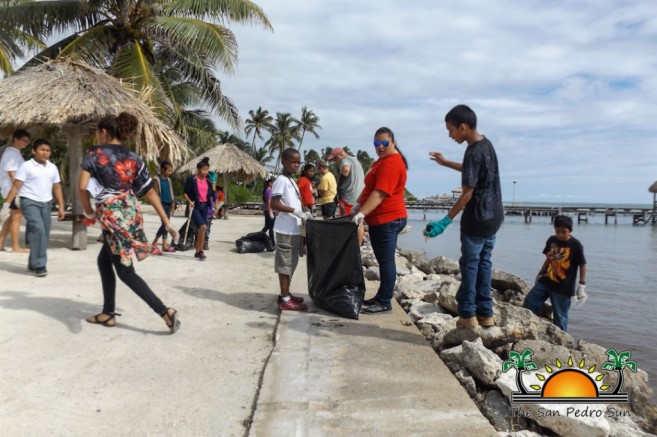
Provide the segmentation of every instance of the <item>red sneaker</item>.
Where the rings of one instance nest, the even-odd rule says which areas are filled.
[[[304,302],[304,298],[302,297],[293,296],[292,294],[289,294],[291,300],[296,303],[302,303]],[[279,295],[278,298],[278,302],[279,304],[283,302],[283,296]]]
[[[295,302],[291,299],[289,301],[280,303],[279,305],[279,309],[282,310],[300,311],[307,310],[307,305],[303,303],[299,303]]]

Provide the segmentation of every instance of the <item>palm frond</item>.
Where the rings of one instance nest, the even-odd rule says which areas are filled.
[[[170,2],[164,6],[163,11],[171,15],[180,15],[201,18],[208,17],[222,21],[229,21],[252,24],[261,25],[270,30],[274,30],[263,10],[253,2],[246,0],[177,0]]]
[[[78,31],[87,29],[104,18],[93,5],[89,7],[89,2],[74,0],[50,1],[5,1],[0,1],[0,21],[5,26],[22,30],[34,37],[43,40],[54,32]]]
[[[230,72],[234,70],[237,60],[237,44],[234,34],[227,28],[191,18],[169,17],[159,17],[155,16],[143,21],[143,31],[152,36],[154,40],[161,44],[169,46],[177,49],[190,51],[213,64],[219,64],[225,71]]]

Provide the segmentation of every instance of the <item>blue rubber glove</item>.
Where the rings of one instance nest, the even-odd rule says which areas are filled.
[[[432,222],[428,224],[425,229],[424,234],[426,237],[430,237],[432,238],[442,234],[449,224],[450,224],[454,221],[446,215],[444,218],[438,221]]]

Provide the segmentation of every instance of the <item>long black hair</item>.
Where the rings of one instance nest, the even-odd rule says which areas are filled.
[[[408,164],[407,160],[404,155],[399,148],[397,142],[395,141],[394,134],[391,129],[390,129],[386,127],[380,127],[375,133],[375,137],[382,134],[386,134],[389,135],[392,140],[395,144],[395,148],[399,153],[400,154],[406,168],[408,171]]]

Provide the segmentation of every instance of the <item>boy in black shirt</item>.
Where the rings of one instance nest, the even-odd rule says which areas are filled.
[[[573,225],[572,218],[565,216],[557,216],[554,221],[555,235],[550,237],[547,241],[543,253],[547,256],[536,279],[536,283],[524,300],[523,306],[538,315],[541,308],[547,299],[551,300],[553,312],[553,323],[561,329],[567,332],[568,314],[571,304],[571,298],[584,301],[586,297],[585,287],[586,273],[586,263],[583,246],[577,239],[571,236]],[[578,267],[579,269],[579,285],[576,281]]]
[[[461,257],[459,261],[461,273],[461,285],[456,295],[459,317],[456,323],[457,328],[491,327],[495,324],[493,316],[493,302],[491,294],[492,267],[491,256],[495,244],[496,234],[504,219],[498,161],[492,143],[483,135],[477,131],[477,117],[473,110],[465,105],[457,105],[445,115],[445,124],[451,138],[459,144],[466,142],[467,146],[462,163],[446,160],[441,152],[430,152],[431,159],[441,165],[462,172],[462,193],[457,202],[443,219],[428,224],[424,232],[425,237],[432,238],[441,234],[445,229],[462,210],[461,224]]]

